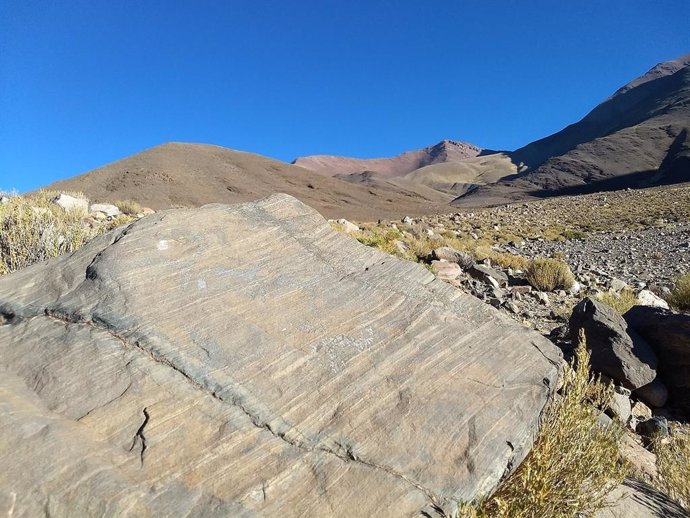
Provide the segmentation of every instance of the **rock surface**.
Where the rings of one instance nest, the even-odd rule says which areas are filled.
[[[633,390],[651,383],[656,377],[657,358],[650,346],[640,336],[630,336],[625,320],[612,308],[603,303],[586,297],[574,308],[570,321],[571,340],[576,344],[580,330],[584,330],[587,346],[591,351],[591,364],[593,369],[619,382],[625,387]]]
[[[430,504],[451,512],[455,503],[488,494],[528,453],[542,411],[556,383],[560,355],[548,340],[519,326],[476,299],[437,280],[423,267],[387,256],[333,231],[319,214],[287,195],[275,195],[253,204],[160,212],[96,239],[75,253],[0,278],[0,505],[11,506],[15,516],[352,516],[411,516]]]
[[[669,390],[669,399],[690,415],[690,315],[676,313],[660,308],[644,306],[634,306],[624,316],[629,326],[646,339],[649,344],[653,347],[659,359],[659,375]]]
[[[595,518],[688,518],[688,514],[682,507],[667,496],[650,485],[639,480],[627,479],[623,484],[609,495],[607,499],[611,506],[598,512]]]

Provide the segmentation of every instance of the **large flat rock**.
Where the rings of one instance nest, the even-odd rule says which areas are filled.
[[[255,203],[161,212],[94,240],[78,252],[0,278],[0,511],[15,516],[411,516],[426,508],[452,516],[455,503],[487,495],[526,456],[558,374],[559,354],[548,340],[517,325],[474,298],[439,281],[423,267],[385,255],[333,231],[318,213],[287,195],[275,195]]]

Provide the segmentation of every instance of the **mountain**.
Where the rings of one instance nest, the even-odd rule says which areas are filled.
[[[325,174],[330,176],[356,174],[366,172],[373,172],[384,177],[396,177],[404,175],[422,167],[437,163],[454,162],[477,156],[482,150],[478,147],[472,144],[450,140],[443,140],[435,145],[412,151],[407,152],[388,158],[361,159],[348,157],[328,155],[316,155],[297,158],[292,163],[310,170]]]
[[[454,201],[454,205],[479,206],[511,202],[515,200],[567,194],[574,194],[631,187],[636,188],[690,181],[690,54],[672,61],[657,65],[646,74],[624,86],[579,121],[550,136],[532,143],[511,153],[511,158],[518,168],[526,171],[506,177],[491,185],[479,186]]]
[[[431,189],[389,184],[375,186],[359,185],[255,154],[236,151],[217,146],[202,144],[168,143],[147,150],[76,177],[54,183],[44,188],[49,190],[82,191],[92,200],[113,202],[119,200],[131,199],[155,209],[175,207],[193,207],[215,202],[234,203],[254,200],[278,192],[290,194],[316,209],[327,217],[343,217],[362,221],[383,218],[396,218],[409,214],[414,215],[445,210],[452,197]]]

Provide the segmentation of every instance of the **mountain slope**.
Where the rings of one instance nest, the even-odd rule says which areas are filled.
[[[661,64],[619,90],[580,121],[567,127],[555,134],[530,144],[511,153],[514,163],[528,166],[527,172],[503,179],[493,185],[482,186],[454,201],[454,205],[476,206],[508,202],[528,198],[674,183],[690,180],[690,170],[681,166],[688,161],[688,131],[690,127],[690,66],[679,67],[681,63],[690,62],[690,55],[667,64]]]
[[[448,162],[455,162],[476,156],[482,151],[479,147],[467,143],[449,140],[444,140],[434,145],[414,151],[406,152],[396,156],[387,158],[363,159],[329,155],[316,155],[297,158],[293,164],[331,176],[354,174],[370,171],[384,177],[395,177],[404,175],[422,167],[432,164]]]
[[[317,210],[327,217],[343,217],[359,220],[399,217],[406,214],[421,214],[443,210],[452,197],[429,190],[426,197],[392,185],[384,189],[349,183],[259,155],[231,150],[223,147],[201,144],[169,143],[158,146],[76,177],[54,183],[45,189],[82,191],[92,200],[113,202],[119,200],[132,199],[155,209],[160,209],[178,206],[198,206],[214,202],[233,203],[255,200],[274,193],[283,192],[294,196]]]

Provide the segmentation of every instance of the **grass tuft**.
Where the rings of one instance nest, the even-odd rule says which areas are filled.
[[[478,505],[465,505],[460,515],[466,518],[571,518],[578,515],[587,516],[606,506],[605,499],[609,492],[622,482],[628,471],[627,463],[619,461],[619,447],[623,432],[622,425],[614,420],[607,428],[598,423],[599,410],[608,404],[613,395],[613,386],[604,384],[589,375],[589,354],[582,338],[576,352],[573,367],[564,369],[561,397],[554,399],[545,411],[544,420],[532,450],[515,472],[492,497]]]
[[[656,482],[660,489],[676,499],[686,510],[690,511],[690,424],[684,424],[672,423],[670,437],[666,439],[656,439],[652,444],[652,448],[657,456],[657,466],[660,479]]]
[[[596,298],[616,310],[621,315],[625,313],[634,306],[638,304],[639,302],[633,290],[627,288],[620,291],[622,292],[617,293],[610,291],[598,294]]]
[[[668,298],[668,302],[675,308],[679,310],[690,310],[690,273],[686,273],[678,278]]]
[[[534,287],[542,291],[552,291],[558,289],[569,289],[574,284],[575,280],[573,275],[567,264],[557,259],[543,258],[537,258],[529,262],[526,272],[528,282]]]
[[[129,216],[135,216],[143,211],[143,207],[137,202],[132,200],[122,200],[114,203],[122,213]]]

